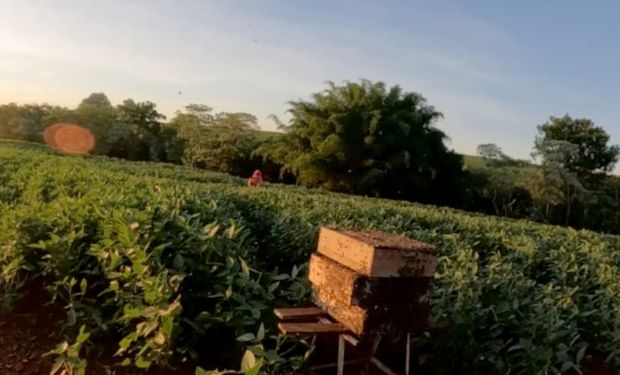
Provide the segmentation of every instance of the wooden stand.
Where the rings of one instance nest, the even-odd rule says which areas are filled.
[[[350,332],[341,324],[336,322],[324,311],[317,307],[305,307],[303,308],[281,308],[273,310],[275,315],[280,321],[278,325],[279,330],[285,335],[296,334],[310,334],[314,335],[325,334],[338,334],[338,352],[337,363],[321,365],[312,367],[313,370],[317,370],[336,367],[338,375],[343,375],[345,365],[365,363],[367,367],[372,364],[386,375],[399,375],[389,368],[376,357],[376,353],[381,341],[382,335],[377,335],[371,340],[372,344],[365,358],[354,360],[346,361],[345,355],[347,342],[354,347],[358,347],[361,343],[360,339]],[[409,375],[410,371],[410,358],[411,334],[407,332],[406,341],[405,368],[405,375]]]
[[[278,327],[283,334],[338,335],[338,354],[336,363],[313,367],[314,369],[336,367],[338,375],[343,375],[345,365],[352,363],[363,363],[367,374],[373,365],[384,374],[393,375],[397,374],[376,357],[383,333],[397,332],[406,334],[404,373],[408,375],[410,371],[411,334],[427,331],[430,312],[430,299],[433,277],[437,263],[437,254],[435,246],[405,237],[376,231],[364,231],[333,229],[322,227],[320,231],[317,252],[310,256],[308,278],[312,287],[313,301],[319,307],[276,309],[275,314],[280,320]],[[362,358],[346,361],[346,342],[356,347]]]

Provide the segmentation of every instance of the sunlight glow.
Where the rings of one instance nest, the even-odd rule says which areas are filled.
[[[44,134],[45,143],[54,149],[64,153],[80,155],[87,154],[95,148],[95,138],[89,129],[87,129],[78,125],[67,123],[57,123],[46,128]]]

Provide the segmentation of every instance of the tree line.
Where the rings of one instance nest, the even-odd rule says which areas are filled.
[[[610,144],[609,136],[603,128],[595,125],[592,120],[565,115],[561,117],[552,117],[546,122],[538,126],[538,133],[533,146],[532,158],[537,164],[511,158],[503,153],[500,147],[493,144],[486,144],[478,146],[478,154],[486,160],[485,166],[471,172],[477,196],[480,200],[474,209],[493,214],[517,218],[528,218],[536,221],[620,234],[620,177],[610,174],[618,159],[620,147]]]
[[[483,166],[466,168],[462,157],[446,147],[447,136],[434,125],[443,115],[418,93],[403,91],[399,86],[387,87],[383,82],[362,81],[331,84],[308,99],[289,102],[290,121],[285,124],[273,116],[282,134],[270,134],[259,131],[256,117],[247,113],[214,112],[212,107],[191,103],[168,120],[150,101],[137,102],[130,98],[114,106],[103,92],[91,94],[74,109],[44,104],[0,104],[0,137],[43,143],[43,131],[53,123],[66,122],[78,124],[91,130],[97,140],[93,153],[124,159],[177,163],[246,177],[255,169],[261,169],[268,180],[346,193],[448,206],[491,214],[616,233],[620,233],[620,179],[610,174],[618,158],[619,147],[609,144],[608,133],[588,119],[575,119],[569,116],[553,117],[539,127],[532,154],[535,163],[509,157],[495,144],[481,144],[477,150],[484,161]]]
[[[157,110],[156,104],[149,101],[137,102],[132,99],[127,99],[114,107],[104,93],[93,93],[86,98],[74,109],[44,104],[30,104],[20,105],[13,103],[0,105],[0,137],[5,138],[44,143],[43,133],[46,128],[57,123],[73,123],[89,129],[96,139],[96,146],[92,153],[112,157],[137,161],[149,161],[182,164],[237,175],[245,175],[251,172],[253,168],[260,167],[272,171],[275,167],[252,154],[262,140],[256,137],[258,127],[256,116],[245,113],[214,112],[211,107],[199,104],[191,104],[179,111],[169,120]],[[271,173],[278,177],[278,172]]]

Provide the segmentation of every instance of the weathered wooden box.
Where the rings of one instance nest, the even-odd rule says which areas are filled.
[[[388,277],[371,277],[360,274],[320,254],[312,254],[309,264],[309,271],[308,278],[315,290],[320,289],[323,296],[332,296],[345,304],[353,306],[370,307],[377,305],[394,306],[427,304],[429,300],[432,277],[408,277],[404,278]]]
[[[332,317],[342,324],[354,333],[360,336],[364,336],[389,332],[416,332],[421,330],[425,327],[428,320],[430,309],[429,304],[376,305],[367,307],[355,306],[348,305],[340,299],[338,295],[333,295],[331,290],[323,288],[313,288],[313,294],[315,299],[315,303],[324,310]]]
[[[322,228],[320,232],[318,252],[311,256],[309,271],[309,279],[312,285],[314,300],[317,305],[353,332],[361,336],[392,331],[403,332],[416,332],[426,325],[429,316],[430,306],[429,302],[432,279],[437,262],[434,247],[415,240],[374,231],[344,231]]]
[[[363,275],[375,277],[432,277],[435,271],[437,260],[435,248],[431,245],[401,236],[390,235],[376,231],[341,231],[321,227],[318,244],[318,252]]]

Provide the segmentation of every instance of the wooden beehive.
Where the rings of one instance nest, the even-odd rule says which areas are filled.
[[[319,235],[318,252],[363,275],[377,277],[406,277],[410,276],[425,277],[432,277],[435,271],[437,260],[435,249],[432,245],[404,237],[391,235],[376,231],[340,231],[322,227]]]
[[[433,246],[418,241],[374,231],[370,232],[340,231],[326,228],[322,228],[320,233],[318,251],[310,257],[309,278],[312,286],[315,303],[353,332],[360,336],[391,331],[414,332],[422,329],[427,322],[430,308],[429,295],[436,262],[435,250]]]
[[[432,277],[409,277],[405,278],[387,277],[371,277],[360,274],[320,254],[311,254],[308,279],[315,289],[320,289],[324,295],[333,296],[343,303],[351,306],[372,307],[376,305],[399,305],[422,304],[427,303],[430,296],[430,289],[432,281]]]

